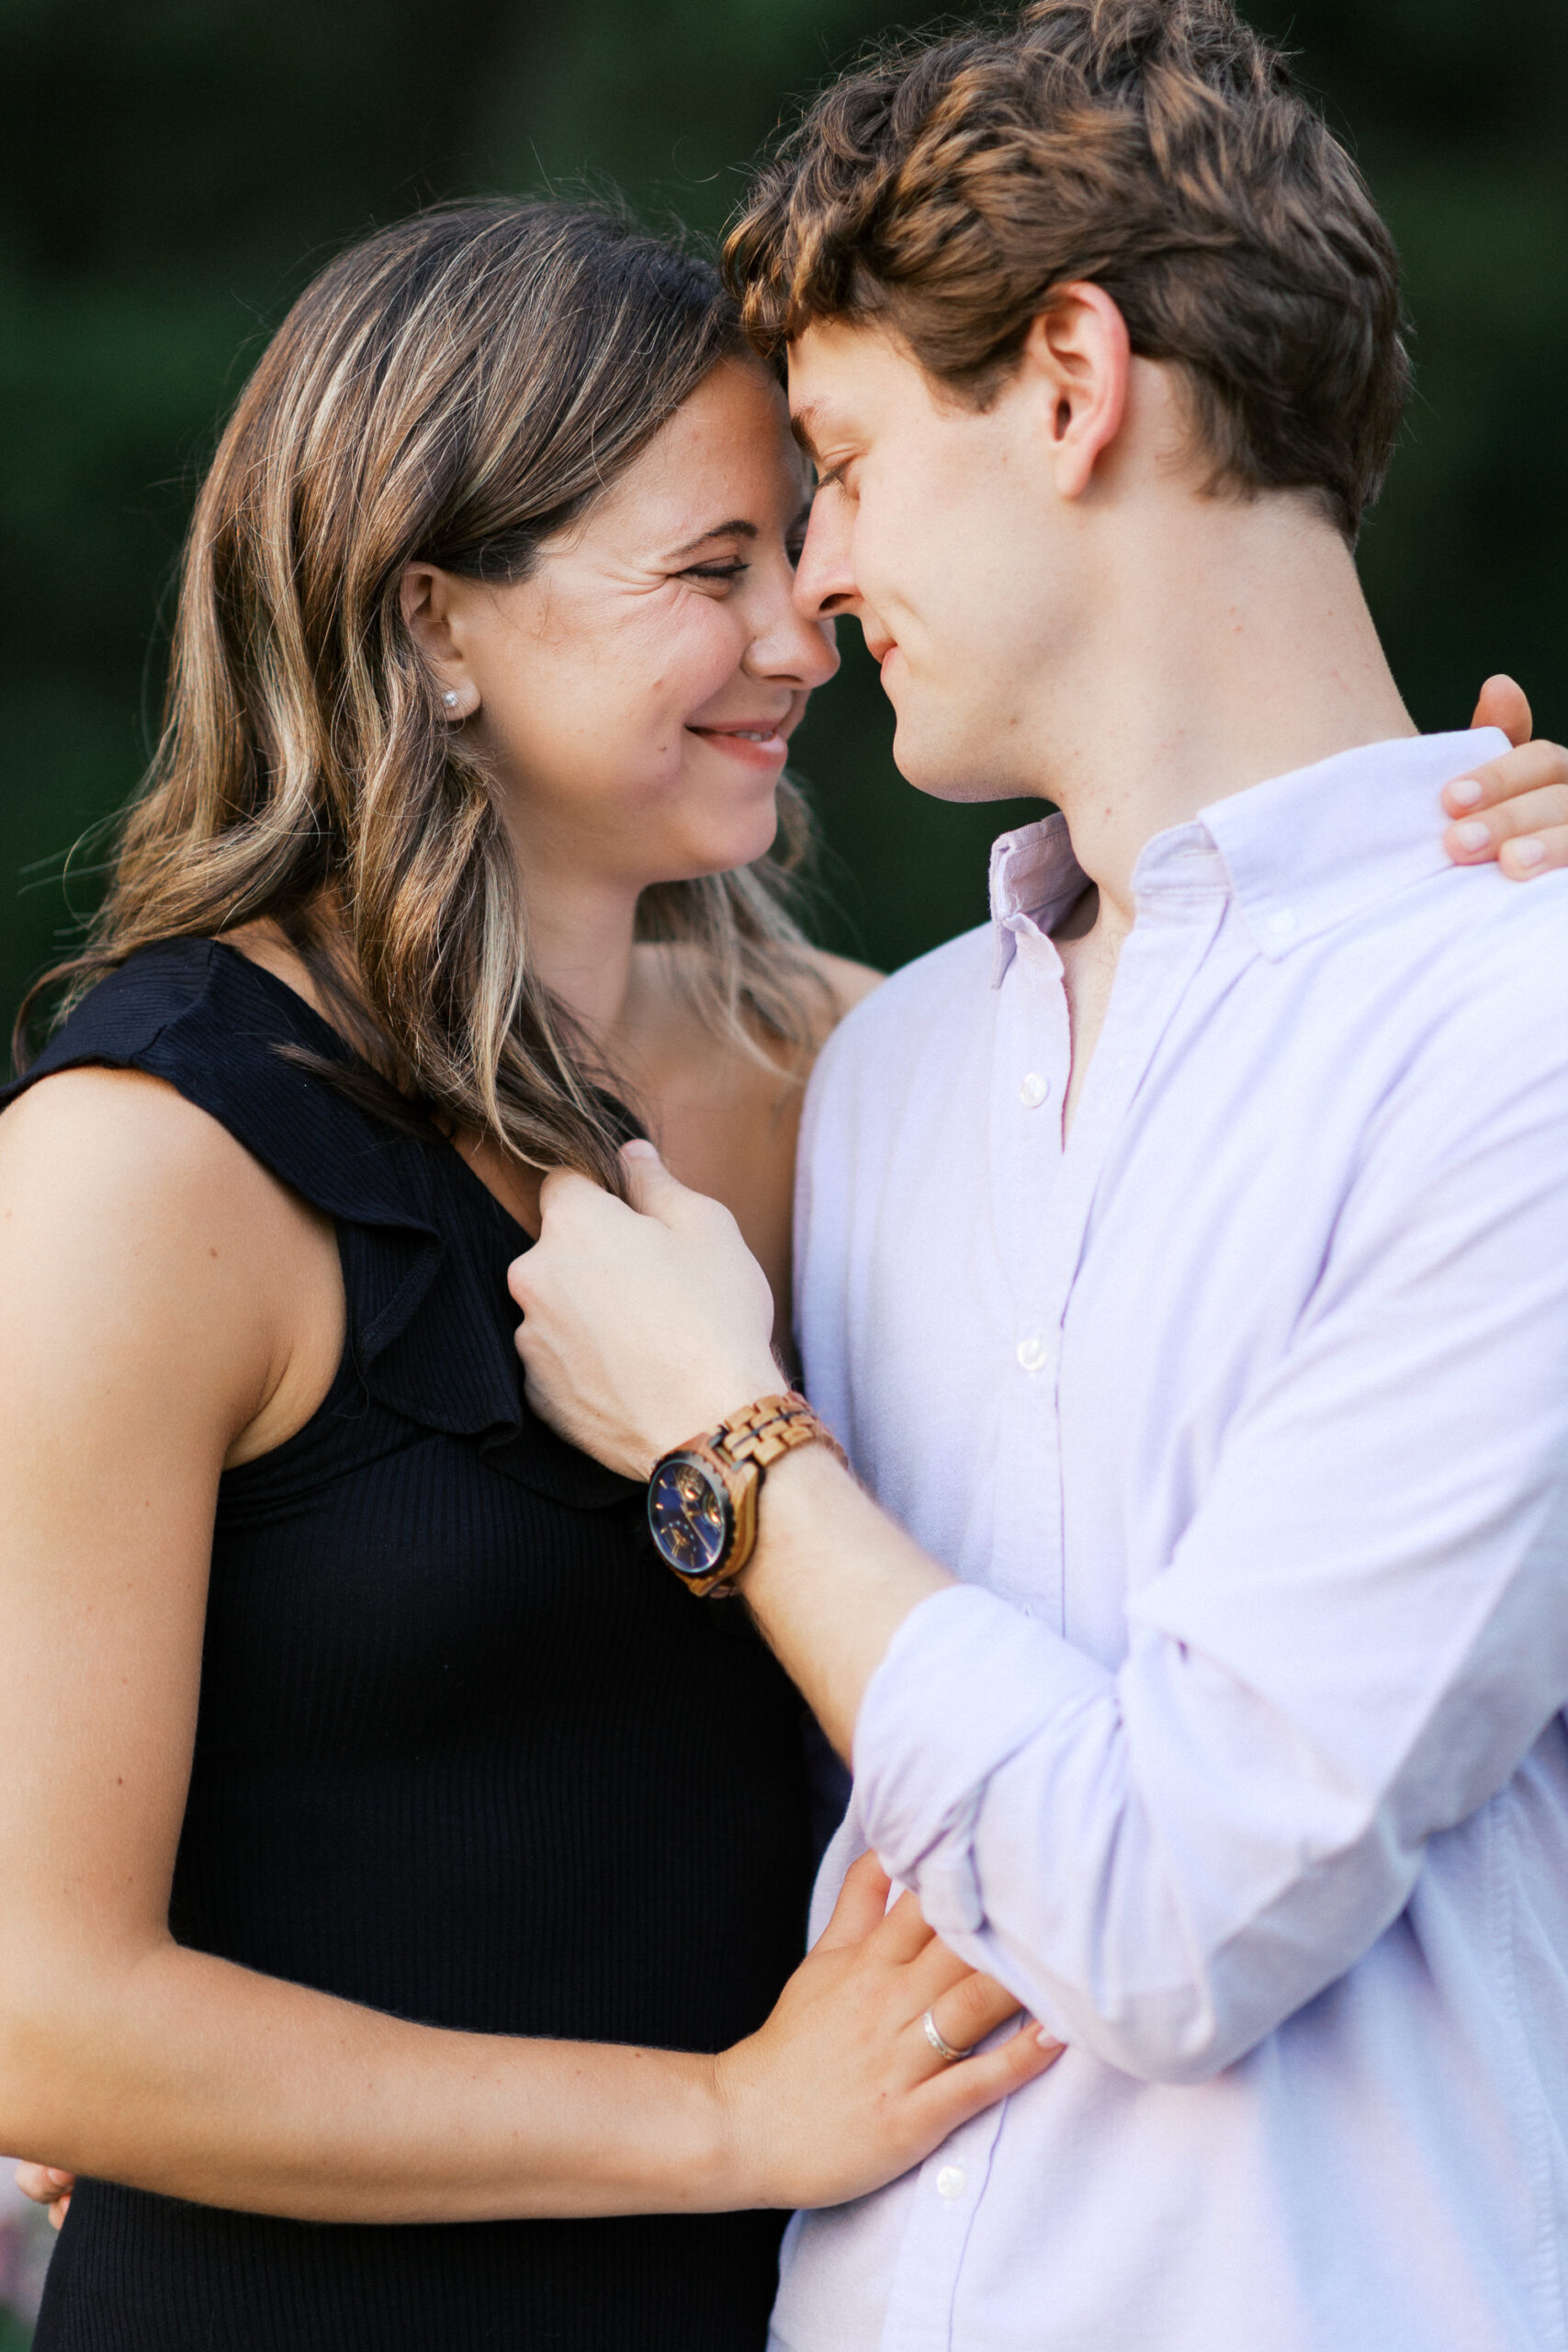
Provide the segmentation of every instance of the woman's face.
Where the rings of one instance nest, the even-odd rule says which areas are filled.
[[[413,567],[404,598],[446,692],[500,778],[526,884],[596,883],[620,892],[735,868],[764,854],[775,834],[774,790],[810,692],[838,668],[831,622],[804,620],[791,596],[810,496],[781,390],[760,366],[739,359],[720,364],[616,481],[565,535],[547,546],[528,580],[499,589]]]

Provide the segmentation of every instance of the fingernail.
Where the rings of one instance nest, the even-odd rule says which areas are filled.
[[[1455,837],[1460,845],[1467,852],[1478,851],[1486,847],[1490,841],[1490,829],[1484,821],[1473,820],[1456,825]]]
[[[1045,2026],[1040,2026],[1036,2030],[1034,2038],[1039,2047],[1043,2051],[1049,2052],[1060,2050],[1066,2046]]]
[[[649,1140],[642,1138],[632,1138],[621,1148],[622,1158],[629,1159],[657,1159],[659,1156],[656,1147]]]
[[[1483,796],[1483,787],[1478,779],[1466,777],[1450,784],[1447,792],[1447,798],[1451,806],[1460,808],[1472,808],[1480,802]]]
[[[1544,842],[1536,837],[1526,837],[1515,841],[1511,846],[1511,863],[1527,870],[1542,864],[1546,854]]]

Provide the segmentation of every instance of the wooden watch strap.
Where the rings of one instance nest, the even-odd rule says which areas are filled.
[[[753,1463],[763,1471],[787,1452],[808,1442],[824,1443],[842,1465],[848,1466],[842,1449],[804,1396],[792,1390],[762,1398],[725,1420],[707,1442],[731,1464]]]

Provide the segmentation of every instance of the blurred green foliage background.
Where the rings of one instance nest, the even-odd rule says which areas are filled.
[[[879,0],[0,0],[0,386],[4,401],[0,670],[0,992],[7,1020],[28,976],[69,944],[94,896],[90,849],[62,887],[63,853],[134,788],[157,713],[168,586],[193,489],[228,402],[290,299],[336,244],[436,195],[617,182],[650,218],[717,230],[742,187],[746,165],[792,104],[895,18]],[[1395,480],[1364,540],[1364,576],[1398,672],[1424,727],[1463,725],[1487,672],[1509,667],[1533,695],[1540,732],[1568,733],[1563,658],[1568,199],[1562,132],[1568,96],[1568,6],[1546,0],[1243,0],[1258,24],[1286,40],[1358,153],[1405,252],[1420,385]],[[1007,812],[922,803],[897,780],[875,676],[852,629],[845,671],[798,741],[829,846],[821,927],[829,940],[893,964],[982,915],[986,843]]]

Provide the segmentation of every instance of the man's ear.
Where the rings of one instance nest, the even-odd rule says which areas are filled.
[[[1081,497],[1089,485],[1097,461],[1118,435],[1125,415],[1132,356],[1127,324],[1116,302],[1100,287],[1088,281],[1072,283],[1055,290],[1047,306],[1031,323],[1022,356],[1022,367],[1034,376],[1045,409],[1047,442],[1058,494],[1068,501]]]

